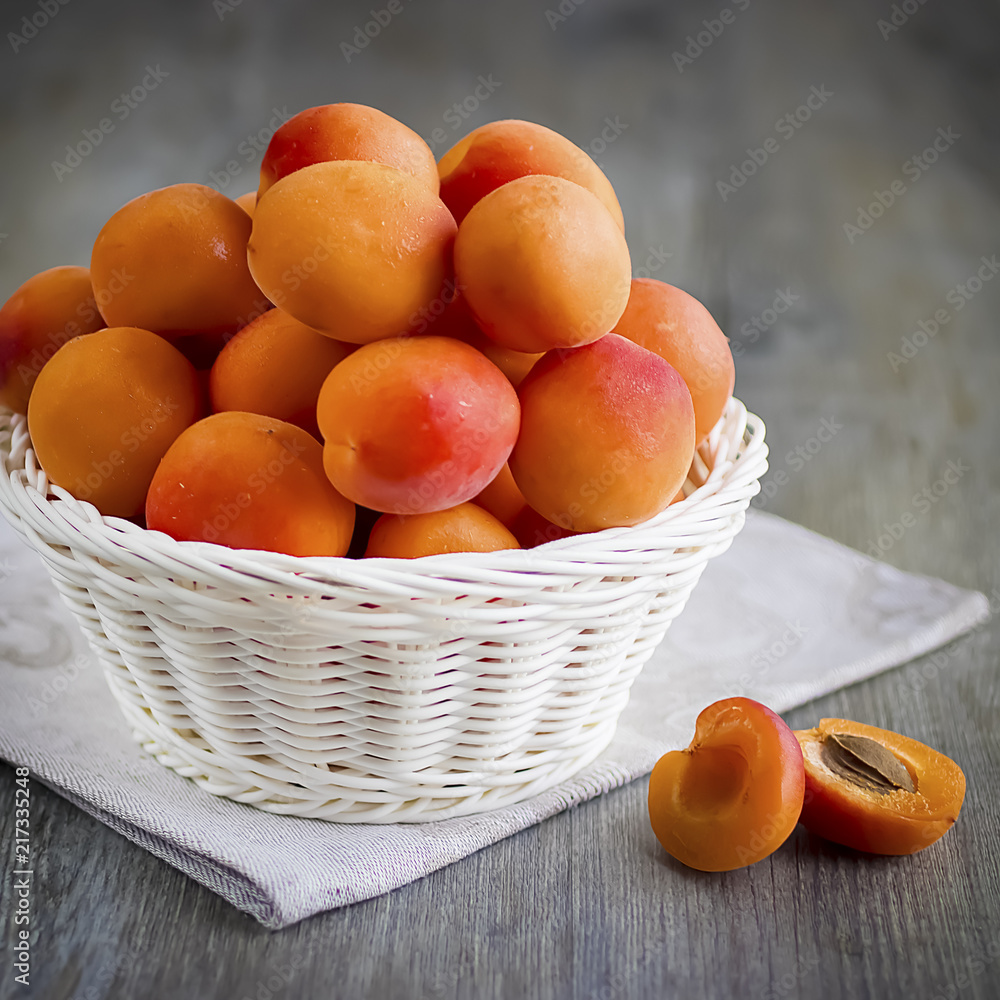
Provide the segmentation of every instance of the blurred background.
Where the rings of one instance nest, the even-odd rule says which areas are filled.
[[[112,3],[95,0],[11,0],[3,5],[0,126],[0,302],[34,272],[60,263],[88,264],[91,244],[107,217],[145,190],[181,181],[205,182],[234,197],[255,187],[261,153],[274,127],[304,107],[343,100],[374,105],[416,129],[440,156],[469,130],[491,119],[526,118],[551,126],[591,153],[617,188],[636,271],[679,285],[705,302],[730,338],[737,361],[737,394],[767,422],[773,461],[757,504],[910,569],[940,573],[927,541],[953,538],[960,549],[1000,515],[993,440],[1000,423],[997,400],[1000,224],[1000,8],[994,0],[841,0],[717,0],[703,3],[644,0],[370,0],[324,4],[310,0],[177,0],[167,3]],[[996,581],[993,553],[947,568],[956,583],[985,586]],[[912,512],[915,525],[899,540],[884,532]],[[939,497],[934,490],[950,463],[963,470]],[[915,503],[925,487],[934,499]]]

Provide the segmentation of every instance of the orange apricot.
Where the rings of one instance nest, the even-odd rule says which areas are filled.
[[[295,424],[317,437],[316,406],[322,384],[333,367],[350,353],[347,346],[323,335],[299,322],[280,309],[272,309],[250,323],[229,340],[212,366],[210,378],[210,395],[214,412],[240,410],[269,416]]]
[[[474,497],[494,478],[507,459],[518,433],[519,407],[516,393],[499,369],[474,348],[451,338],[429,336],[398,338],[365,345],[336,365],[323,384],[317,407],[318,422],[325,442],[324,461],[327,474],[339,491],[357,503],[376,510],[400,514],[426,513],[453,507]]]
[[[591,343],[610,331],[621,316],[629,298],[631,267],[626,239],[600,201],[589,190],[561,177],[530,175],[513,180],[485,196],[470,211],[459,228],[454,249],[456,279],[481,330],[503,348],[528,353]]]
[[[242,194],[233,200],[252,218],[256,204],[258,194],[256,190]]]
[[[151,482],[146,507],[147,526],[180,540],[207,541],[231,547],[279,552],[297,556],[344,556],[347,552],[355,522],[355,506],[336,491],[323,472],[321,445],[314,437],[295,425],[257,414],[232,411],[208,416],[186,429],[167,450]]]
[[[803,753],[805,769],[805,802],[800,820],[808,830],[826,839],[862,851],[887,855],[907,855],[921,850],[940,839],[956,822],[964,800],[967,782],[961,768],[951,759],[915,739],[869,725],[842,719],[822,719],[815,729],[795,732]]]
[[[638,524],[665,509],[685,481],[694,454],[694,415],[690,393],[680,375],[662,358],[618,335],[610,334],[591,344],[570,350],[550,352],[537,362],[518,390],[522,414],[520,434],[508,462],[516,482],[530,506],[552,523],[575,532]]]
[[[65,488],[78,499],[92,502],[104,516],[133,517],[143,511],[146,493],[158,463],[176,437],[201,415],[201,396],[195,368],[176,348],[153,332],[135,328],[113,327],[70,340],[60,348],[40,373],[28,404],[28,428],[37,457],[52,484]]]
[[[520,547],[514,535],[495,517],[475,504],[467,502],[445,510],[411,515],[383,514],[376,523],[370,535],[365,557],[415,558],[433,554],[464,552],[486,552]]]
[[[562,525],[554,523],[526,504],[508,525],[523,549],[533,548],[548,542],[581,534]]]
[[[508,464],[506,462],[494,478],[474,499],[475,504],[491,514],[508,527],[528,504],[516,484]]]
[[[113,214],[98,235],[91,255],[91,277],[101,313],[111,326],[138,326],[171,338],[196,332],[215,333],[234,332],[269,305],[252,279],[246,262],[246,249],[251,230],[251,219],[235,202],[205,185],[184,183],[156,190],[135,198]]]
[[[624,229],[622,210],[610,182],[590,156],[562,135],[539,124],[518,120],[502,120],[486,124],[472,131],[443,155],[438,165],[441,182],[441,197],[460,224],[474,205],[490,192],[514,179],[529,175],[558,176],[574,182],[591,191],[609,211],[619,228]]]
[[[614,328],[615,332],[660,355],[680,373],[690,389],[695,410],[697,439],[700,443],[718,422],[733,391],[735,380],[735,366],[727,339],[707,308],[687,292],[658,280],[638,278],[632,280],[630,297],[624,312]]]
[[[648,809],[653,832],[668,854],[696,870],[712,872],[727,871],[753,864],[774,852],[792,834],[803,806],[805,779],[802,753],[795,735],[784,721],[766,706],[747,698],[735,697],[713,703],[698,715],[694,737],[687,749],[668,752],[656,763],[649,780]]]
[[[448,209],[426,185],[411,175],[381,163],[338,160],[308,165],[279,180],[258,200],[248,251],[251,272],[270,300],[303,323],[324,334],[349,343],[365,343],[401,334],[418,322],[421,310],[445,294],[456,227]]]
[[[74,337],[91,333],[105,326],[94,296],[88,268],[61,265],[36,274],[21,285],[0,309],[0,404],[22,414],[26,413],[30,394],[40,371],[61,346]]]
[[[439,189],[437,164],[429,146],[417,133],[389,115],[372,107],[349,103],[337,103],[305,109],[288,120],[273,135],[262,160],[258,193],[262,195],[278,180],[306,166],[320,162],[336,160],[380,162],[410,174],[436,195]]]

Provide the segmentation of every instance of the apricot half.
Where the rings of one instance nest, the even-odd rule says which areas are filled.
[[[883,729],[844,719],[822,719],[815,729],[795,732],[801,745],[805,764],[806,795],[801,821],[806,828],[825,839],[863,851],[888,855],[910,855],[937,841],[954,825],[963,804],[966,786],[964,774],[954,761],[917,740]]]
[[[658,762],[651,773],[648,792],[648,809],[653,832],[667,853],[688,866],[703,871],[727,871],[753,864],[774,852],[792,834],[802,809],[805,780],[802,753],[795,735],[779,716],[765,706],[748,698],[736,697],[715,702],[699,714],[693,739],[687,749],[668,752]]]

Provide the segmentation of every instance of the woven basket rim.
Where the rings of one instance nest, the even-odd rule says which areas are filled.
[[[764,424],[735,397],[731,397],[722,417],[698,449],[693,467],[700,462],[705,473],[703,483],[686,480],[684,499],[670,505],[651,519],[631,527],[615,527],[546,542],[532,548],[428,555],[411,559],[384,557],[356,559],[345,556],[297,556],[257,549],[236,549],[210,542],[177,540],[164,533],[139,526],[123,518],[103,516],[94,506],[49,483],[31,449],[25,417],[0,406],[0,505],[18,517],[12,493],[22,491],[40,515],[61,534],[73,534],[80,543],[106,544],[130,553],[164,572],[183,566],[272,582],[297,580],[356,587],[403,585],[414,577],[445,582],[461,581],[466,571],[482,582],[483,574],[493,571],[503,576],[520,573],[544,574],[549,559],[560,573],[570,561],[602,571],[605,554],[613,563],[616,554],[662,549],[670,527],[727,490],[747,491],[750,497],[759,491],[759,478],[766,469],[767,449]],[[706,510],[706,528],[718,512]],[[736,442],[736,454],[729,454],[732,440]]]

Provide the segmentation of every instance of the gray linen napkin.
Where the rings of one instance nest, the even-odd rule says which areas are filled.
[[[903,573],[781,519],[751,510],[745,528],[727,552],[709,564],[689,603],[639,677],[612,744],[586,771],[529,801],[487,814],[416,825],[353,825],[278,816],[210,795],[148,757],[132,740],[80,632],[49,581],[40,560],[0,521],[0,755],[139,845],[194,878],[274,930],[316,913],[379,895],[455,861],[562,810],[647,773],[664,751],[688,743],[697,713],[716,698],[744,694],[782,711],[935,649],[990,617],[986,597],[932,578]]]

